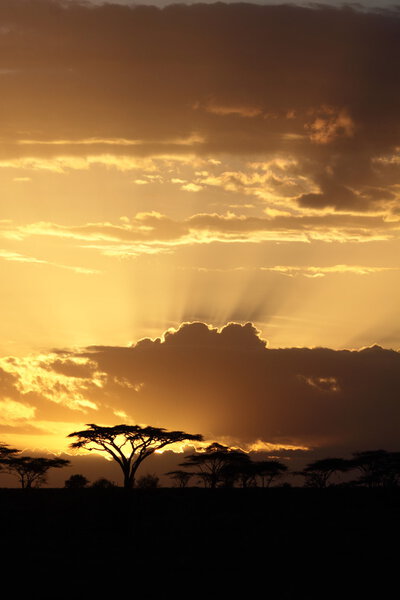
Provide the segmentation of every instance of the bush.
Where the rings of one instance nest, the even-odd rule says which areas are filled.
[[[65,486],[66,488],[75,489],[81,489],[87,486],[89,482],[87,478],[80,474],[72,474],[65,482]]]
[[[101,489],[108,489],[117,487],[115,483],[105,478],[101,478],[92,483],[92,488]]]
[[[137,482],[137,487],[143,489],[151,489],[158,488],[159,486],[159,478],[154,474],[146,474],[138,479]]]

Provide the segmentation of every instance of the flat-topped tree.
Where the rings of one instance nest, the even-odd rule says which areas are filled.
[[[197,476],[203,480],[205,487],[215,488],[224,481],[228,485],[229,479],[232,484],[237,474],[237,470],[244,467],[250,460],[246,454],[215,442],[208,446],[202,451],[191,454],[185,457],[184,462],[179,465],[185,467],[196,467],[198,470]]]
[[[326,488],[328,485],[328,481],[335,472],[345,472],[352,468],[350,461],[342,458],[324,458],[311,463],[306,466],[300,474],[305,477],[305,483],[306,487],[311,487]]]
[[[47,482],[47,472],[52,468],[61,468],[69,465],[70,461],[65,459],[57,458],[34,457],[26,456],[16,456],[12,455],[3,461],[7,472],[14,475],[19,479],[22,489],[25,489],[35,487],[39,487]]]
[[[188,486],[189,481],[193,475],[193,473],[181,470],[173,470],[175,471],[170,471],[164,474],[171,476],[170,477],[175,481],[175,485],[180,488],[184,488]]]
[[[14,448],[10,448],[9,445],[4,443],[0,442],[0,471],[3,469],[7,462],[9,458],[16,455],[17,454],[21,451]]]
[[[253,463],[253,465],[255,476],[258,476],[261,480],[262,487],[270,487],[272,483],[275,479],[279,479],[288,469],[288,467],[277,460],[273,459],[271,460],[257,461]]]
[[[0,442],[0,466],[7,459],[12,456],[17,454],[20,453],[20,450],[14,448],[10,448],[9,445],[4,443]]]
[[[16,476],[19,480],[22,488],[39,487],[46,482],[47,472],[52,468],[61,468],[69,465],[69,461],[61,458],[29,457],[31,456],[21,455],[21,451],[14,448],[10,448],[8,444],[0,443],[0,470],[6,473]]]
[[[87,424],[88,429],[69,434],[68,437],[76,437],[78,441],[71,443],[71,448],[78,449],[83,448],[90,451],[106,452],[117,462],[123,473],[125,489],[130,489],[134,487],[136,473],[142,462],[156,451],[174,443],[186,441],[202,441],[203,437],[199,434],[190,434],[180,431],[168,431],[163,428],[158,428],[150,426],[144,427],[127,425],[123,424],[109,427],[92,424]]]

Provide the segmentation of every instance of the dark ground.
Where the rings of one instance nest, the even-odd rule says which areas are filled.
[[[388,588],[391,582],[397,583],[393,597],[398,595],[398,555],[400,527],[400,491],[334,488],[323,490],[295,488],[255,489],[177,489],[135,490],[129,495],[118,488],[109,490],[36,489],[32,490],[0,489],[2,566],[3,581],[12,566],[20,565],[20,583],[24,585],[34,581],[53,597],[60,597],[60,590],[79,590],[78,598],[92,596],[108,598],[107,586],[112,585],[116,597],[124,584],[132,589],[128,597],[150,598],[169,597],[186,597],[199,594],[204,597],[243,598],[265,597],[294,598],[360,598],[367,590],[380,598],[390,597]],[[146,593],[138,593],[139,586],[145,586]],[[56,595],[49,593],[55,586],[59,591]]]

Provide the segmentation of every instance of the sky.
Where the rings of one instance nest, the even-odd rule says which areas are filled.
[[[347,452],[382,447],[398,450],[400,369],[400,164],[399,79],[400,37],[399,6],[374,2],[349,3],[187,4],[135,6],[127,2],[105,4],[50,0],[0,0],[0,270],[2,282],[0,336],[0,440],[27,451],[67,452],[67,434],[88,424],[138,423],[183,430],[250,450]]]

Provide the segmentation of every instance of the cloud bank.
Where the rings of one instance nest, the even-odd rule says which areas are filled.
[[[86,169],[99,164],[134,170],[141,160],[151,157],[190,158],[213,156],[284,156],[297,160],[299,174],[309,182],[308,189],[298,191],[295,204],[300,209],[348,211],[398,211],[399,160],[400,134],[398,116],[400,85],[395,69],[400,57],[400,23],[398,10],[367,11],[350,8],[223,4],[172,5],[162,9],[149,6],[88,5],[42,0],[0,1],[1,32],[0,37],[0,71],[3,113],[8,116],[2,130],[0,166],[30,169]],[[205,183],[199,180],[186,183],[193,192]]]
[[[216,439],[249,447],[273,444],[277,447],[305,447],[321,450],[333,448],[342,453],[363,449],[382,447],[396,449],[398,442],[400,415],[400,353],[377,346],[354,351],[323,348],[301,348],[269,349],[252,324],[229,324],[219,330],[199,322],[185,324],[157,339],[144,339],[130,347],[99,346],[76,352],[60,351],[34,360],[2,359],[1,395],[4,406],[1,431],[8,435],[35,426],[44,433],[58,425],[73,428],[77,423],[94,422],[103,423],[132,422],[202,433],[206,439]]]

